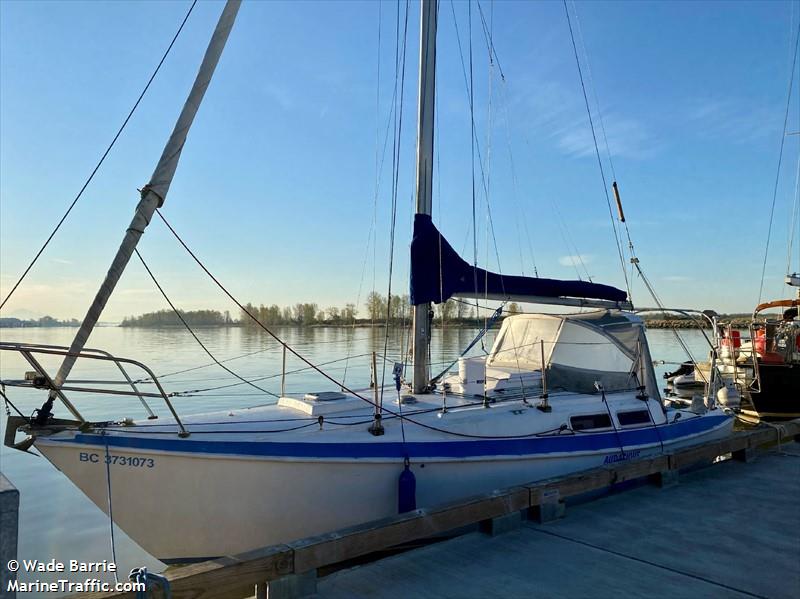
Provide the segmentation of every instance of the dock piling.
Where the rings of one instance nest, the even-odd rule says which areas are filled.
[[[564,501],[561,497],[558,489],[548,489],[542,492],[540,504],[530,507],[529,512],[530,518],[536,522],[542,524],[560,519],[565,516],[566,505]]]
[[[265,591],[264,599],[301,599],[315,595],[317,591],[317,573],[315,569],[307,572],[298,574],[290,574],[269,582],[265,586]],[[256,597],[261,598],[257,591]]]
[[[652,480],[657,486],[663,489],[669,488],[679,485],[680,471],[676,469],[677,470],[667,470],[661,471],[653,475]]]
[[[479,527],[482,532],[491,536],[496,536],[503,533],[518,529],[522,524],[522,514],[519,510],[513,512],[482,521],[480,522]]]
[[[756,447],[746,447],[739,450],[732,452],[732,458],[738,461],[749,463],[755,461],[756,457]]]
[[[17,573],[8,570],[8,561],[17,559],[19,507],[19,492],[4,475],[0,472],[0,575],[0,599],[12,599],[16,598],[16,592],[9,587],[9,583],[17,578]]]

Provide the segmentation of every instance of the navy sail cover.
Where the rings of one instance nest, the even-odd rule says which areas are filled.
[[[430,215],[416,214],[411,249],[410,301],[414,305],[430,302],[441,303],[453,296],[486,297],[493,299],[519,299],[539,297],[557,298],[561,297],[603,300],[623,303],[628,299],[625,291],[606,285],[581,281],[503,275],[474,267],[461,258],[434,225]]]

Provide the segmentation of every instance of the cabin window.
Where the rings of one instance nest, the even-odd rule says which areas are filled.
[[[620,425],[625,426],[643,424],[648,424],[652,421],[648,410],[637,410],[639,411],[622,412],[618,412],[617,415]]]
[[[599,414],[595,414],[575,416],[571,417],[570,420],[572,430],[579,431],[594,429],[602,429],[611,427],[611,421],[609,415],[606,413],[601,413]]]

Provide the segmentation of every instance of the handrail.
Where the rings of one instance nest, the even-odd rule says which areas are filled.
[[[753,365],[754,375],[753,381],[751,382],[749,390],[752,393],[761,393],[761,385],[760,370],[755,342],[755,330],[754,325],[752,322],[749,327],[751,340],[751,360]],[[765,350],[766,348],[766,337],[765,335]]]
[[[753,317],[755,320],[756,315],[760,312],[767,309],[775,307],[796,307],[800,306],[800,299],[795,299],[793,300],[777,300],[763,303],[758,305],[755,309],[753,313]]]
[[[151,409],[144,399],[144,395],[139,391],[134,382],[121,364],[117,362],[117,366],[133,390],[135,395],[139,398],[148,415],[148,419],[157,419],[157,415]],[[25,343],[26,347],[33,347],[45,349],[64,350],[69,350],[67,346],[45,344]],[[92,348],[84,348],[83,351],[89,353],[97,353],[109,357],[114,357],[111,353],[104,350]],[[154,395],[150,394],[146,395],[151,397]],[[61,389],[68,389],[62,386]],[[154,396],[159,397],[159,395]]]
[[[135,397],[162,398],[162,394],[147,392],[138,392],[124,391],[112,389],[63,385],[57,388],[63,391],[70,391],[84,393],[99,393],[113,395]],[[30,381],[10,380],[2,380],[2,384],[9,387],[26,388],[48,388],[50,387],[38,386]]]
[[[45,346],[41,344],[31,344],[8,342],[0,342],[0,351],[15,351],[21,354],[38,373],[45,378],[49,389],[54,391],[67,408],[81,423],[86,422],[79,412],[63,394],[62,389],[86,392],[132,395],[142,398],[143,396],[162,397],[180,429],[179,436],[185,437],[189,434],[169,399],[168,395],[153,371],[143,363],[129,358],[121,358],[100,350],[86,350],[78,352],[69,352],[68,348],[60,346]],[[130,364],[143,370],[157,387],[158,394],[146,394],[135,389],[134,393],[115,391],[105,389],[71,388],[62,386],[56,386],[53,380],[38,361],[34,358],[33,354],[55,355],[79,359],[82,358],[112,362],[122,369],[121,364]],[[99,353],[107,355],[94,355]]]
[[[707,311],[703,311],[695,309],[677,308],[659,308],[646,307],[642,308],[638,308],[633,311],[636,315],[643,312],[662,312],[660,313],[673,312],[685,316],[694,322],[698,322],[698,319],[691,314],[698,314],[708,320],[712,330],[714,330],[715,326],[714,317],[708,314]],[[714,345],[708,337],[702,327],[698,327],[705,338],[709,346],[713,349]]]

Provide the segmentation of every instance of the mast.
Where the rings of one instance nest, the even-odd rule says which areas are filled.
[[[422,0],[421,5],[420,55],[418,109],[417,163],[416,176],[416,214],[432,215],[432,189],[434,137],[435,84],[436,39],[438,4],[437,0]],[[413,358],[413,393],[423,393],[430,381],[428,358],[428,352],[431,336],[431,320],[429,316],[432,305],[428,302],[414,306]]]
[[[176,170],[187,135],[204,96],[235,20],[241,0],[227,0],[205,54],[192,88],[150,180],[141,191],[141,199],[116,255],[96,296],[85,317],[53,382],[57,389],[63,384],[101,315],[104,308],[152,217],[156,209],[163,205]],[[56,390],[51,390],[49,397],[36,419],[37,423],[45,423],[52,409],[53,401],[57,394]],[[77,419],[83,420],[76,411],[70,410]]]

